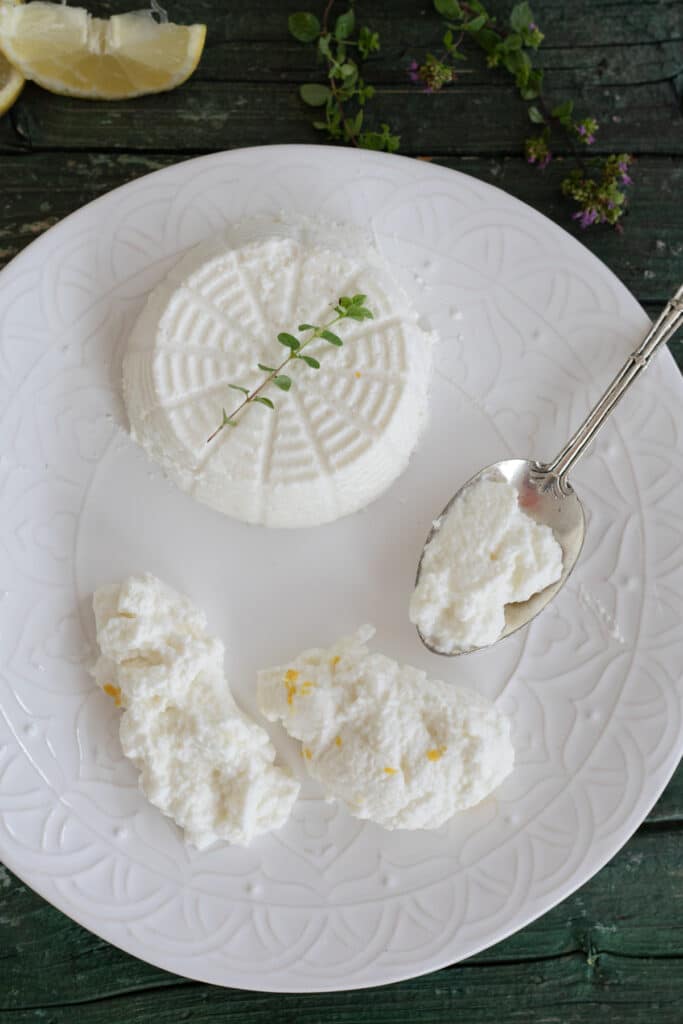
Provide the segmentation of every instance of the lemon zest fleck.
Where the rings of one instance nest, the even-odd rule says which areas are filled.
[[[335,743],[337,747],[341,747],[343,742],[341,736],[337,735],[335,739]]]
[[[330,664],[333,669],[336,668],[337,665],[341,659],[341,656],[337,655],[331,659]]]
[[[120,707],[122,703],[121,689],[108,682],[102,687],[104,692],[108,695],[113,698],[117,707]]]
[[[388,775],[394,775],[399,771],[395,768],[387,766],[385,766],[383,770]]]
[[[297,692],[297,688],[295,684],[290,682],[286,682],[287,698],[287,704],[292,707],[293,703],[293,699]]]
[[[358,379],[360,379],[362,375],[360,371],[356,371],[355,373],[355,377]]]
[[[310,760],[313,757],[312,752],[309,748],[305,747],[302,750],[303,755],[305,758]]]
[[[298,670],[289,669],[285,675],[285,681],[289,683],[296,682],[300,674]]]
[[[439,761],[447,749],[444,745],[439,747],[428,750],[426,755],[429,761]]]
[[[300,688],[300,692],[303,696],[309,694],[312,688],[316,688],[317,684],[313,681],[307,680],[302,683]]]

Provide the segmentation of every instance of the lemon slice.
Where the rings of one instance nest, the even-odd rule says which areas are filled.
[[[112,16],[109,20],[93,18],[86,10],[37,0],[20,6],[0,6],[0,47],[11,64],[25,77],[54,93],[92,99],[122,99],[170,90],[184,82],[196,69],[203,50],[206,32],[205,25],[181,26],[169,23],[158,23],[146,12]]]

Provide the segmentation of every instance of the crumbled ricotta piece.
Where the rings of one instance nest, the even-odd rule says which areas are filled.
[[[560,578],[563,561],[562,549],[548,526],[536,523],[519,507],[516,489],[507,482],[484,479],[467,488],[455,502],[424,551],[419,579],[410,602],[409,617],[429,643],[444,653],[484,646],[495,641],[505,628],[505,604],[525,601]]]
[[[486,698],[448,683],[428,678],[422,670],[401,665],[380,653],[370,653],[364,643],[374,634],[374,627],[367,626],[328,649],[314,649],[303,652],[289,664],[258,673],[259,704],[270,721],[280,720],[289,734],[302,742],[302,759],[309,772],[322,786],[326,797],[340,799],[355,817],[371,820],[387,828],[425,829],[438,827],[458,811],[478,803],[495,789],[512,770],[514,757],[509,722]]]
[[[276,754],[266,731],[248,718],[235,704],[223,672],[224,644],[207,633],[206,616],[188,600],[149,574],[97,589],[93,600],[100,656],[92,672],[97,683],[123,710],[119,732],[124,753],[140,769],[140,788],[149,800],[185,830],[186,839],[201,850],[220,838],[236,844],[247,844],[257,835],[284,825],[301,786],[273,763]]]
[[[151,293],[132,331],[123,365],[124,396],[133,437],[185,492],[231,517],[275,527],[303,527],[326,523],[363,508],[385,491],[403,472],[427,420],[433,337],[421,329],[416,311],[375,248],[360,232],[351,246],[343,227],[306,221],[294,226],[271,223],[269,237],[261,223],[233,228],[191,250]],[[265,378],[258,365],[279,366],[287,351],[278,340],[278,333],[296,331],[301,323],[325,324],[333,317],[331,306],[342,296],[363,292],[375,319],[358,322],[346,320],[336,328],[344,343],[337,349],[319,338],[306,349],[321,365],[317,372],[300,361],[290,366],[292,386],[288,393],[269,386],[266,395],[276,406],[271,411],[254,402],[239,414],[237,429],[224,429],[209,445],[206,440],[243,397],[229,385],[255,389]]]

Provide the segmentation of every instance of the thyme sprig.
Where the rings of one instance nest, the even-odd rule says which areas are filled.
[[[243,398],[229,415],[223,407],[221,423],[206,440],[208,445],[226,426],[235,427],[240,423],[238,417],[249,404],[259,404],[274,411],[274,402],[262,392],[271,385],[286,393],[292,386],[292,378],[283,371],[296,361],[303,362],[310,370],[318,371],[321,365],[318,359],[303,352],[315,341],[322,340],[339,349],[345,342],[331,329],[344,320],[362,321],[375,318],[365,304],[367,296],[362,294],[351,296],[342,296],[332,308],[335,315],[322,325],[303,323],[298,325],[297,331],[299,338],[288,332],[278,333],[277,340],[289,353],[276,367],[257,362],[258,369],[266,374],[263,380],[253,389],[234,383],[228,384],[229,388],[242,394]]]
[[[375,95],[374,87],[366,82],[361,75],[360,63],[380,50],[379,34],[365,25],[356,30],[356,18],[353,7],[338,15],[331,25],[331,16],[335,0],[327,0],[321,22],[315,14],[301,11],[291,14],[288,20],[289,31],[298,42],[315,44],[318,58],[325,64],[325,83],[305,83],[299,89],[301,100],[310,107],[321,108],[321,116],[313,122],[313,127],[326,133],[331,140],[346,143],[361,148],[394,152],[398,149],[400,138],[392,133],[390,127],[383,123],[377,128],[368,128],[365,124],[365,110],[367,102]]]
[[[412,81],[421,84],[426,92],[435,92],[457,80],[457,62],[464,60],[463,43],[469,39],[486,53],[488,67],[504,69],[513,77],[521,99],[528,104],[527,111],[530,122],[539,127],[539,133],[525,139],[524,152],[528,163],[543,171],[553,159],[552,144],[562,134],[570,148],[575,166],[561,183],[562,193],[574,201],[579,208],[571,215],[583,227],[606,223],[621,231],[620,221],[627,208],[627,198],[624,188],[632,184],[629,172],[634,157],[624,153],[589,159],[585,150],[593,144],[600,126],[594,117],[575,118],[573,101],[569,98],[552,105],[545,96],[543,70],[534,64],[534,53],[539,49],[544,37],[526,0],[515,4],[505,25],[500,25],[480,0],[433,0],[435,9],[445,19],[442,55],[427,54],[421,65],[415,60],[409,65],[408,74]]]

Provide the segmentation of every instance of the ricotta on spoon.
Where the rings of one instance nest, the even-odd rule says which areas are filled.
[[[467,487],[455,501],[424,550],[417,583],[410,602],[409,617],[431,646],[445,654],[493,643],[505,629],[505,604],[525,601],[560,578],[563,564],[562,548],[547,525],[537,523],[520,508],[516,489],[505,481],[483,479]]]
[[[288,734],[302,742],[303,761],[312,777],[321,784],[326,797],[340,799],[355,817],[372,820],[387,829],[436,829],[458,811],[470,807],[488,796],[512,770],[514,758],[509,720],[486,699],[469,690],[427,677],[423,671],[399,663],[381,654],[368,652],[366,642],[376,631],[369,625],[330,648],[304,651],[290,663],[258,673],[259,704],[265,716],[272,721],[281,721]]]
[[[119,731],[123,751],[140,769],[139,787],[149,800],[185,830],[186,839],[201,850],[219,839],[244,846],[260,834],[284,825],[301,785],[274,764],[275,751],[265,730],[249,719],[235,704],[223,672],[224,647],[220,640],[207,634],[206,616],[188,600],[149,574],[97,589],[93,600],[100,656],[92,672],[97,683],[123,710]]]

